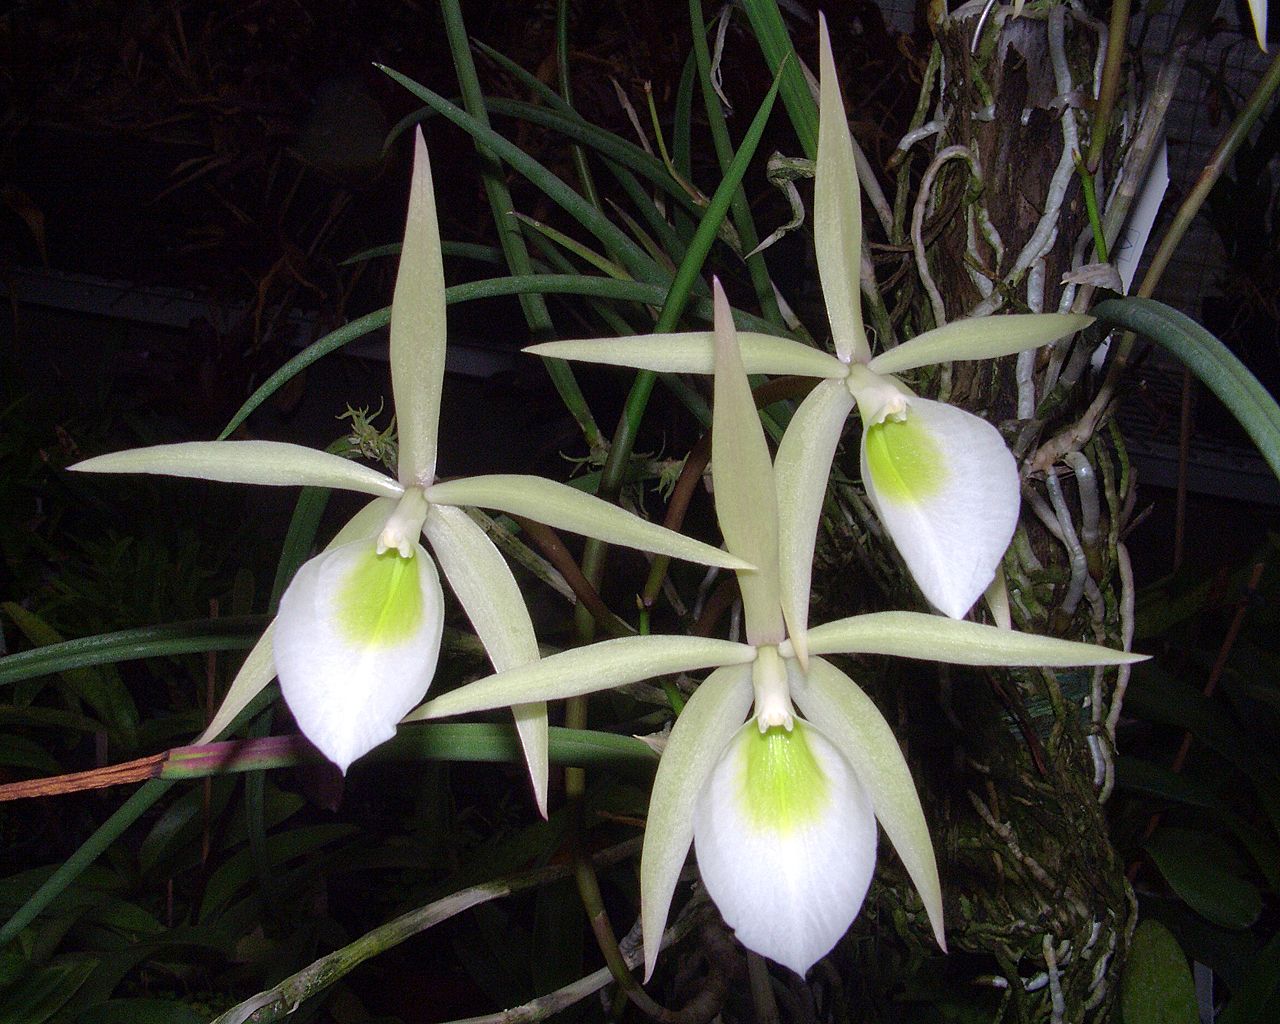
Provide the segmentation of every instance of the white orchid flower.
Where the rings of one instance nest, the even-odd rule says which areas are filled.
[[[729,551],[750,556],[757,569],[739,572],[747,643],[697,637],[643,636],[604,641],[503,672],[434,698],[408,718],[432,719],[528,701],[574,696],[665,674],[714,668],[684,706],[667,741],[654,782],[641,858],[641,913],[647,976],[651,974],[681,868],[692,843],[708,892],[742,944],[803,974],[840,939],[860,909],[874,869],[877,819],[917,888],[937,942],[945,948],[941,890],[930,836],[907,764],[885,719],[854,681],[819,655],[838,653],[887,654],[970,665],[1092,665],[1128,663],[1138,659],[1125,652],[912,612],[890,612],[851,617],[811,629],[790,626],[786,594],[802,574],[806,593],[816,519],[808,505],[822,497],[830,456],[811,443],[816,434],[790,426],[771,465],[723,290],[715,282],[715,380],[712,457],[717,513]]]
[[[443,626],[443,599],[437,560],[498,671],[535,661],[539,651],[528,613],[509,566],[462,506],[484,506],[608,541],[717,566],[740,568],[749,563],[643,520],[601,500],[556,482],[526,476],[492,475],[438,482],[436,476],[438,425],[446,345],[445,291],[438,228],[427,149],[419,130],[404,242],[390,317],[390,364],[400,442],[396,478],[325,452],[269,441],[222,441],[173,444],[103,455],[71,467],[84,472],[151,473],[258,484],[340,487],[376,496],[324,551],[301,567],[282,598],[277,618],[251,654],[204,738],[217,734],[275,674],[302,732],[343,771],[356,759],[394,734],[398,721],[422,700],[435,672]],[[545,703],[519,702],[513,709],[540,811],[546,815],[547,723]],[[436,562],[421,544],[424,534]]]
[[[853,151],[825,21],[820,19],[820,119],[813,218],[818,268],[832,332],[835,356],[789,340],[745,331],[739,336],[748,373],[789,374],[825,378],[801,405],[788,431],[810,435],[798,442],[823,455],[829,465],[848,415],[856,404],[862,417],[861,470],[869,498],[928,602],[952,618],[962,618],[991,582],[1016,526],[1020,505],[1017,466],[997,430],[980,418],[951,406],[915,396],[894,374],[941,361],[994,358],[1041,346],[1082,328],[1092,321],[1084,315],[1042,314],[992,316],[952,322],[873,357],[862,322],[859,286],[862,234],[859,189]],[[711,331],[546,343],[527,350],[544,355],[670,372],[711,373],[715,364]],[[808,597],[808,557],[794,561],[798,577],[785,582],[784,607],[793,632],[802,636]],[[802,496],[816,527],[823,492]]]

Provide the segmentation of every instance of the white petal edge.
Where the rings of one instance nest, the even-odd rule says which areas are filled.
[[[757,564],[756,571],[738,573],[748,643],[778,644],[785,636],[779,592],[778,517],[774,471],[761,423],[742,362],[727,300],[718,279],[713,279],[713,297],[716,332],[716,368],[714,381],[711,467],[717,518],[728,550]]]
[[[435,565],[421,545],[416,545],[410,571],[415,573],[422,604],[416,628],[397,642],[369,646],[351,638],[341,622],[340,596],[352,585],[352,575],[373,555],[373,541],[362,538],[315,557],[301,568],[281,599],[274,641],[276,664],[283,696],[304,735],[345,773],[351,762],[394,735],[397,723],[423,699],[435,671],[443,628],[443,595]],[[400,558],[392,552],[383,558]]]
[[[241,665],[216,713],[203,733],[194,741],[197,745],[212,742],[230,726],[236,717],[276,676],[273,644],[275,623],[273,619]],[[359,538],[373,538],[378,534],[386,520],[395,511],[396,503],[393,499],[378,498],[367,504],[340,529],[324,550],[328,551]]]
[[[530,702],[573,697],[663,675],[727,665],[749,664],[757,657],[754,647],[725,640],[683,636],[651,635],[611,639],[563,652],[475,681],[433,699],[406,716],[406,721],[428,720]]]
[[[849,617],[812,628],[807,636],[810,655],[843,653],[886,655],[972,666],[1026,666],[1063,667],[1131,664],[1146,660],[1147,656],[1090,644],[1020,632],[979,623],[948,619],[920,612],[890,611]]]
[[[998,431],[987,422],[959,408],[923,399],[912,399],[907,412],[907,424],[913,423],[932,447],[937,465],[928,483],[929,493],[922,495],[898,495],[890,480],[877,480],[868,460],[868,435],[881,427],[864,428],[861,450],[862,478],[872,503],[915,580],[929,602],[951,618],[962,618],[990,583],[1016,528],[1020,505],[1017,465]]]
[[[665,372],[708,374],[714,373],[714,334],[709,331],[547,342],[527,347],[523,351],[536,355]],[[842,379],[848,368],[832,355],[798,341],[755,332],[739,331],[738,336],[743,363],[749,374],[789,375]]]
[[[802,976],[841,939],[861,908],[874,870],[877,836],[871,800],[853,766],[817,725],[797,720],[790,735],[781,732],[773,742],[806,743],[818,770],[825,778],[825,788],[802,820],[786,823],[752,812],[753,790],[748,786],[746,744],[766,742],[753,719],[739,729],[722,753],[701,792],[694,815],[694,845],[699,869],[709,894],[742,945],[784,965]]]
[[[806,633],[815,541],[834,454],[845,422],[854,405],[854,399],[843,381],[827,381],[819,384],[801,404],[790,422],[779,446],[774,465],[779,518],[779,549],[780,593],[783,612],[796,656],[804,663],[807,659]]]
[[[386,475],[368,467],[333,454],[287,443],[259,440],[239,441],[185,442],[129,450],[93,457],[68,468],[78,472],[159,474],[216,481],[279,486],[316,486],[346,489],[382,497],[397,497],[403,493],[401,485]]]
[[[1248,0],[1248,5],[1255,33],[1255,37],[1262,52],[1267,53],[1268,0]]]
[[[495,474],[456,479],[433,485],[425,493],[432,504],[489,508],[526,517],[545,524],[609,542],[712,566],[735,569],[752,567],[750,562],[647,521],[601,499],[554,481],[527,475]]]
[[[399,443],[398,479],[406,486],[428,484],[435,474],[438,426],[446,348],[446,305],[442,259],[430,164],[420,126],[414,132],[414,161],[405,233],[390,314],[390,364]]]
[[[870,796],[874,812],[921,897],[939,947],[946,950],[941,889],[932,842],[913,779],[894,734],[874,703],[848,676],[820,658],[814,658],[806,674],[793,662],[789,662],[792,693],[800,710],[812,721],[817,722],[847,759]]]
[[[721,667],[710,674],[691,696],[672,729],[655,776],[644,835],[640,872],[641,915],[646,981],[651,977],[655,966],[674,891],[693,839],[693,813],[699,794],[725,746],[746,717],[752,701],[751,668],[747,665]]]
[[[997,358],[1044,345],[1083,329],[1094,321],[1093,317],[1083,314],[1008,314],[956,320],[926,332],[876,356],[868,363],[868,369],[878,373],[897,373],[940,362]]]
[[[815,175],[813,221],[818,270],[836,351],[843,362],[866,362],[871,354],[862,322],[860,287],[862,227],[861,222],[861,200],[853,147],[841,95],[825,17],[819,13],[819,129]]]
[[[464,511],[450,506],[431,506],[423,530],[444,574],[482,642],[497,672],[538,660],[539,654],[537,641],[525,602],[510,568],[487,535]],[[549,763],[547,709],[544,701],[512,707],[540,815],[546,818]]]

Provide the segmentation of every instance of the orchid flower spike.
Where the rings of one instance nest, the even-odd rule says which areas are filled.
[[[1017,466],[996,428],[959,408],[916,396],[895,374],[941,361],[993,358],[1035,348],[1077,331],[1092,321],[1089,316],[1057,314],[1004,315],[953,321],[873,357],[862,321],[860,283],[862,233],[859,189],[853,146],[841,98],[825,19],[820,19],[820,118],[813,217],[817,262],[833,338],[834,356],[794,341],[746,331],[738,335],[747,372],[825,377],[800,407],[786,435],[807,434],[794,442],[831,461],[848,415],[856,405],[862,418],[861,469],[868,496],[927,601],[948,616],[961,619],[991,582],[1016,526],[1020,505]],[[546,343],[528,349],[538,354],[669,372],[711,373],[715,364],[712,332],[700,332]],[[784,605],[793,635],[802,636],[809,592],[807,558],[796,560],[798,577],[784,584]],[[805,509],[816,529],[822,494]]]
[[[819,655],[837,653],[887,654],[973,665],[1119,664],[1139,660],[1124,652],[911,612],[866,614],[812,628],[791,626],[798,589],[807,596],[816,513],[825,489],[830,454],[811,442],[816,432],[788,430],[771,464],[723,291],[715,281],[714,393],[712,457],[717,513],[729,552],[749,556],[757,568],[739,571],[747,643],[698,637],[642,636],[603,641],[491,676],[429,701],[410,718],[434,719],[528,701],[574,696],[665,674],[714,668],[683,708],[667,741],[653,786],[641,861],[641,918],[647,976],[651,974],[681,870],[692,844],[708,892],[743,945],[803,973],[841,938],[861,908],[874,868],[878,820],[916,887],[936,941],[945,948],[941,889],[930,835],[908,767],[889,724],[855,682]]]
[[[443,632],[444,602],[437,561],[499,672],[538,660],[538,647],[529,615],[512,572],[491,541],[463,510],[466,505],[493,508],[615,543],[728,568],[743,568],[750,563],[655,525],[568,486],[531,476],[493,475],[439,482],[436,477],[438,425],[446,345],[446,302],[440,243],[428,155],[420,129],[415,135],[415,157],[405,237],[390,315],[390,365],[400,443],[396,477],[327,453],[272,441],[221,441],[173,444],[103,455],[71,467],[84,472],[153,473],[256,484],[340,487],[372,495],[377,499],[355,516],[328,548],[302,566],[281,598],[278,616],[250,656],[202,741],[218,734],[275,675],[302,732],[344,772],[353,761],[394,734],[397,723],[423,699],[434,674]],[[513,709],[540,810],[546,815],[547,720],[544,702],[517,703]],[[422,545],[424,535],[436,560]]]

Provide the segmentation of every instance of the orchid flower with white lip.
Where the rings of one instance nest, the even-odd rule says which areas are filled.
[[[828,460],[791,424],[772,465],[722,289],[715,282],[715,378],[712,455],[717,513],[729,552],[750,556],[758,569],[739,572],[747,643],[696,637],[642,636],[603,641],[496,674],[435,698],[407,717],[411,720],[439,718],[529,701],[575,696],[664,674],[715,668],[685,704],[668,739],[654,781],[641,862],[641,917],[647,976],[651,975],[681,868],[693,843],[708,892],[743,945],[803,973],[838,941],[858,913],[874,868],[878,819],[920,894],[937,942],[945,947],[941,890],[928,828],[905,760],[888,723],[852,679],[817,655],[839,653],[887,654],[970,665],[1101,665],[1140,660],[1125,652],[912,612],[878,613],[848,618],[789,635],[783,595],[787,580],[808,572],[815,522],[792,495],[819,493],[828,471]]]
[[[437,220],[426,145],[418,130],[405,238],[389,319],[392,386],[399,429],[397,478],[328,453],[272,441],[223,441],[171,444],[98,456],[71,468],[100,473],[153,473],[246,483],[340,487],[378,497],[355,516],[328,548],[300,568],[281,599],[278,615],[248,658],[202,742],[222,730],[274,674],[302,732],[341,769],[393,735],[401,718],[422,700],[434,674],[442,635],[444,601],[436,564],[420,542],[423,534],[498,671],[537,660],[539,651],[528,612],[509,566],[462,506],[484,506],[616,543],[721,567],[742,568],[750,563],[641,519],[599,499],[559,483],[528,476],[493,475],[436,482],[437,437],[446,343],[445,291]],[[512,707],[540,810],[545,816],[548,762],[546,707],[542,702],[522,702]]]
[[[1020,503],[1017,467],[998,431],[985,421],[953,406],[915,396],[894,374],[942,361],[993,358],[1044,345],[1090,324],[1089,316],[1057,314],[1006,315],[955,321],[872,357],[862,321],[859,285],[862,234],[859,189],[853,150],[824,19],[820,19],[820,118],[813,217],[817,262],[832,332],[835,356],[791,340],[744,331],[739,336],[747,372],[825,377],[801,405],[788,431],[805,434],[804,444],[829,465],[846,419],[856,403],[863,423],[861,467],[867,494],[928,602],[952,618],[962,618],[991,582],[1016,526]],[[712,332],[685,333],[545,343],[528,348],[532,353],[667,372],[712,373],[714,363]],[[808,611],[808,557],[794,559],[792,577],[783,579],[783,608],[793,635],[803,637]],[[816,528],[826,481],[817,489],[787,498],[803,505]],[[811,544],[814,531],[801,531]]]

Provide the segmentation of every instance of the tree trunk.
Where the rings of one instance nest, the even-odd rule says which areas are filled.
[[[1102,807],[1113,781],[1108,717],[1121,676],[1114,670],[980,672],[920,665],[884,666],[868,661],[851,669],[873,689],[882,709],[899,708],[898,726],[933,825],[945,897],[952,957],[927,960],[928,930],[917,897],[891,857],[882,858],[881,882],[842,954],[852,960],[840,977],[858,979],[865,1005],[880,1004],[885,1019],[899,1019],[902,994],[877,989],[877,981],[915,977],[931,999],[983,1006],[1005,1020],[1078,1022],[1107,1019],[1118,995],[1118,981],[1137,908],[1109,835]],[[934,27],[936,44],[914,128],[933,121],[938,131],[919,139],[896,170],[900,202],[876,263],[897,337],[907,338],[937,324],[973,314],[1081,309],[1088,296],[1060,284],[1064,273],[1095,259],[1081,178],[1071,158],[1089,146],[1095,79],[1102,25],[1061,5],[1040,17],[985,24],[978,47],[972,46],[982,7],[971,4]],[[1122,647],[1132,596],[1120,532],[1132,486],[1119,434],[1088,418],[1064,455],[1045,467],[1035,458],[1042,443],[1079,419],[1093,397],[1087,361],[1100,338],[1087,336],[1074,347],[1049,347],[1019,361],[958,363],[910,381],[922,393],[968,408],[1000,427],[1019,460],[1025,482],[1022,521],[1004,565],[1015,628]],[[860,486],[837,486],[842,515],[828,517],[819,556],[818,622],[875,606],[920,607],[921,598],[869,512]],[[869,576],[879,583],[880,596],[851,592],[846,581]],[[1115,130],[1103,167],[1118,167],[1121,131]],[[850,444],[843,470],[856,481],[856,446]],[[867,213],[873,243],[885,240]]]

